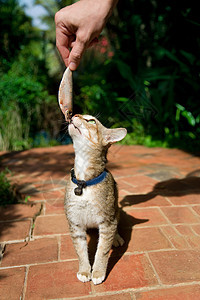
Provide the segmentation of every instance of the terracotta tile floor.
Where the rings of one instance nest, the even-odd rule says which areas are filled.
[[[119,186],[119,204],[121,208],[121,220],[119,226],[120,233],[125,240],[125,245],[120,248],[111,250],[106,280],[100,285],[96,286],[91,282],[83,284],[76,277],[78,262],[69,234],[68,226],[64,213],[63,203],[66,179],[73,164],[74,157],[72,145],[47,148],[32,149],[28,151],[9,153],[0,153],[2,168],[8,167],[13,173],[12,181],[18,185],[24,195],[29,195],[31,204],[22,204],[0,207],[0,248],[1,256],[0,279],[0,299],[94,299],[101,300],[112,299],[131,300],[135,299],[200,300],[200,158],[176,149],[147,148],[140,146],[125,146],[117,145],[110,148],[108,168],[113,174]],[[90,256],[94,255],[99,234],[95,231],[89,231],[88,236],[88,244]]]

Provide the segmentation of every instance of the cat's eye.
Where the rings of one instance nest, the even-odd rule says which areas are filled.
[[[92,119],[91,120],[87,120],[88,123],[92,124],[96,124],[96,121]]]

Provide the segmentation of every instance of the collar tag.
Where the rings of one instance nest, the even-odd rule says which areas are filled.
[[[79,186],[75,188],[74,191],[75,195],[79,196],[82,195],[83,189],[81,186]]]

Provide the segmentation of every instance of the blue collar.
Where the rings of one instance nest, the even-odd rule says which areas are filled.
[[[108,172],[105,170],[98,176],[92,179],[87,181],[81,180],[77,180],[74,171],[74,169],[72,169],[71,172],[71,178],[72,182],[78,186],[78,187],[74,189],[75,194],[77,195],[81,195],[82,193],[82,189],[88,186],[96,185],[104,180]]]

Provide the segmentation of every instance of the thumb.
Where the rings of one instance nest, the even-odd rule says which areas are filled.
[[[72,71],[76,70],[80,62],[82,56],[85,50],[87,45],[84,42],[77,39],[74,43],[74,44],[69,56],[69,67],[71,71]]]

